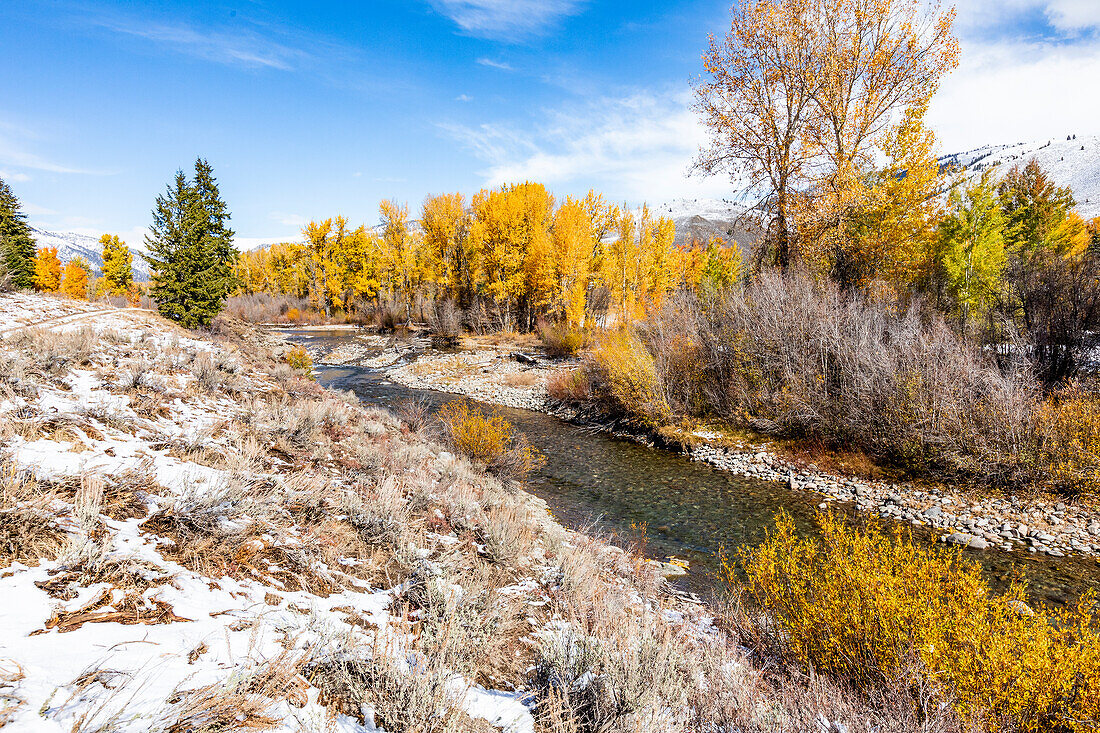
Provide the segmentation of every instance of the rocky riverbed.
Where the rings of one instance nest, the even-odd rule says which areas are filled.
[[[700,443],[687,451],[692,458],[740,475],[787,483],[791,488],[821,494],[820,509],[827,509],[832,502],[844,503],[884,518],[928,527],[946,543],[981,550],[995,548],[1007,551],[1040,553],[1056,557],[1068,555],[1100,556],[1100,511],[1091,506],[1071,505],[1055,500],[988,497],[974,498],[939,489],[927,489],[911,485],[858,479],[820,472],[815,465],[798,466],[780,457],[763,445],[746,444],[734,447],[720,447],[721,436],[700,432],[693,436]],[[381,370],[396,383],[410,388],[434,390],[463,395],[488,404],[545,412],[568,420],[577,417],[570,411],[552,403],[545,388],[548,377],[571,364],[548,360],[536,354],[504,348],[478,348],[448,353],[427,350],[428,340],[361,336],[330,350],[314,353],[317,362],[329,364],[355,364]],[[643,435],[626,435],[644,441]]]

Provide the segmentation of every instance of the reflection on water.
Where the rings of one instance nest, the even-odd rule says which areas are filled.
[[[576,528],[598,521],[606,530],[629,534],[631,524],[645,525],[649,552],[656,558],[675,556],[691,562],[690,585],[699,591],[709,587],[716,553],[721,549],[727,552],[761,541],[777,510],[787,510],[801,531],[813,532],[818,495],[789,490],[785,484],[741,477],[665,450],[650,448],[600,432],[588,431],[545,414],[499,407],[501,413],[543,454],[547,462],[529,478],[527,489],[545,500],[561,523]],[[1002,585],[1019,571],[1030,581],[1034,599],[1061,604],[1089,588],[1100,589],[1100,563],[1093,559],[1056,558],[993,551],[969,552],[983,563],[995,584]],[[318,379],[324,385],[354,392],[364,402],[390,408],[412,396],[424,396],[437,407],[457,397],[442,393],[405,388],[368,369],[357,367],[318,367]],[[293,341],[332,344],[332,340],[351,338],[346,332],[303,331],[285,333]],[[869,515],[845,508],[854,521],[865,521]],[[928,536],[921,528],[913,532]]]

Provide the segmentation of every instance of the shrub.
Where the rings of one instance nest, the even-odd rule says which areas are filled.
[[[757,602],[775,616],[791,654],[813,670],[839,675],[865,690],[888,683],[916,665],[945,695],[953,695],[961,712],[987,719],[1009,729],[1076,731],[1094,730],[1100,715],[1100,620],[1093,595],[1086,596],[1074,609],[1057,612],[1027,609],[1021,584],[1014,584],[1003,594],[994,594],[983,579],[980,566],[957,553],[918,545],[905,535],[886,536],[880,529],[854,530],[830,515],[822,516],[820,539],[799,538],[789,517],[782,515],[764,543],[743,555],[750,590]]]
[[[586,370],[582,368],[560,370],[551,374],[547,381],[547,390],[551,399],[566,403],[585,403],[591,399]]]
[[[599,342],[587,366],[586,375],[591,393],[608,405],[613,414],[638,420],[652,428],[658,428],[672,417],[671,409],[665,396],[657,373],[654,359],[642,341],[630,331],[606,334]]]
[[[303,376],[309,379],[314,379],[312,358],[306,349],[301,346],[295,346],[286,353],[285,358],[287,365]]]
[[[832,282],[818,282],[803,273],[764,273],[747,287],[704,300],[686,294],[672,298],[635,331],[601,338],[582,366],[589,386],[586,398],[609,413],[631,416],[652,429],[684,416],[722,419],[761,431],[856,449],[906,470],[1007,484],[1035,478],[1036,446],[1033,413],[1039,394],[1038,384],[1025,364],[1008,364],[1003,372],[991,358],[957,337],[938,315],[891,300],[841,292]]]
[[[456,342],[462,334],[462,316],[461,312],[450,298],[445,298],[434,302],[430,316],[430,324],[434,338],[449,343]]]
[[[420,433],[426,430],[434,421],[431,401],[422,395],[417,397],[405,399],[397,405],[396,413],[399,419],[414,432]]]
[[[1094,489],[1100,481],[1100,398],[1078,386],[1069,386],[1051,395],[1039,405],[1036,411],[1037,430],[1040,443],[1040,467],[1048,472],[1054,488],[1069,492],[1078,492],[1085,488]]]
[[[586,346],[587,338],[583,330],[577,329],[566,323],[556,323],[554,324],[540,324],[539,331],[539,336],[548,355],[555,358],[562,358],[575,356]]]
[[[444,438],[452,449],[486,466],[488,470],[505,478],[521,479],[540,465],[543,459],[537,451],[527,443],[525,436],[516,434],[511,424],[498,413],[487,414],[479,407],[463,399],[445,404],[438,414],[444,429]]]

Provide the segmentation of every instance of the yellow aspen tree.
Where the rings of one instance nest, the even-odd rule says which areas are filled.
[[[496,301],[502,326],[506,331],[513,327],[513,306],[525,292],[526,229],[522,201],[507,188],[499,190],[479,192],[473,199],[474,220],[471,226],[471,239],[476,245],[483,275],[486,293]]]
[[[473,275],[474,265],[468,234],[469,225],[464,196],[460,193],[427,196],[424,202],[421,215],[421,226],[424,236],[424,245],[429,255],[437,264],[438,286],[442,292],[464,304],[468,304],[474,291]]]
[[[82,259],[78,258],[67,263],[64,269],[60,289],[62,293],[76,299],[86,300],[88,296],[88,278],[90,267]]]
[[[417,289],[426,278],[425,267],[420,260],[421,254],[420,250],[421,236],[410,231],[408,215],[408,207],[389,200],[381,201],[379,209],[383,228],[382,237],[383,251],[390,280],[391,289],[395,292],[400,291],[404,305],[407,322],[411,322]]]
[[[945,213],[940,192],[953,188],[937,159],[934,135],[924,124],[925,107],[907,109],[899,123],[889,134],[882,147],[888,163],[870,179],[867,205],[853,215],[845,241],[840,245],[845,251],[838,264],[849,268],[838,280],[860,288],[866,287],[875,279],[882,278],[899,289],[907,289],[927,274],[932,263],[928,259],[937,228]]]
[[[528,329],[533,328],[538,317],[547,311],[557,295],[556,264],[550,228],[555,201],[542,184],[527,182],[513,187],[510,195],[519,197],[523,213],[524,284],[525,288],[523,295],[526,304]]]
[[[132,268],[132,254],[126,244],[116,235],[103,234],[100,240],[102,247],[102,264],[103,279],[106,292],[112,295],[124,295],[129,291],[133,283]]]
[[[955,9],[945,11],[922,0],[817,0],[812,31],[816,48],[813,82],[810,87],[814,107],[805,131],[808,147],[824,163],[809,203],[806,241],[824,249],[823,259],[830,264],[834,277],[843,285],[858,285],[859,264],[848,264],[849,223],[854,213],[867,205],[870,194],[866,174],[874,168],[874,158],[880,138],[906,110],[924,110],[945,75],[958,65],[959,44],[953,33]]]
[[[332,267],[330,250],[333,221],[331,218],[319,222],[312,221],[303,228],[303,235],[309,252],[310,282],[310,298],[314,305],[328,317],[332,315],[332,302],[330,298],[329,278]]]
[[[62,268],[56,247],[44,247],[38,249],[34,264],[34,286],[36,290],[44,292],[56,292],[60,289]]]
[[[555,211],[552,228],[560,315],[570,327],[579,328],[584,326],[589,279],[593,262],[593,252],[598,243],[591,216],[585,202],[568,197]]]
[[[675,273],[673,268],[675,244],[675,223],[670,219],[661,216],[654,225],[649,253],[645,280],[646,290],[649,302],[653,308],[660,307],[666,294],[676,286]]]
[[[338,254],[343,280],[345,307],[349,308],[353,303],[365,300],[376,300],[382,286],[382,239],[372,232],[368,232],[365,226],[360,226],[345,235],[344,243]]]

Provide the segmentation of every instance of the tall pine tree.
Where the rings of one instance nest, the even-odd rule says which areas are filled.
[[[10,280],[10,286],[17,288],[30,288],[34,286],[36,247],[26,220],[26,216],[21,210],[19,201],[6,183],[0,178],[0,258]]]
[[[195,181],[190,182],[182,171],[177,172],[174,182],[168,186],[166,194],[157,198],[150,235],[146,238],[153,277],[151,292],[161,314],[188,328],[207,327],[223,307],[234,280],[233,267],[239,254],[232,243],[233,231],[227,227],[230,214],[220,195],[212,169],[204,159],[197,159],[195,166]]]

